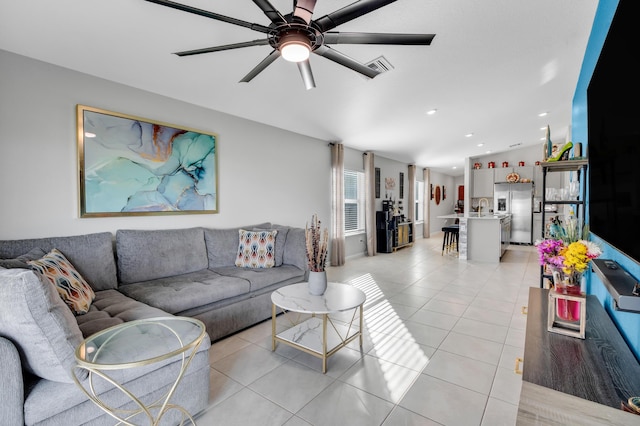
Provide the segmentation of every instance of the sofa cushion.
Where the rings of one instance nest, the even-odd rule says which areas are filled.
[[[133,320],[169,316],[166,312],[130,298],[116,290],[105,290],[96,292],[96,296],[90,308],[89,312],[75,318],[82,333],[85,338],[97,332],[116,325]]]
[[[271,223],[264,223],[251,226],[246,226],[241,228],[219,229],[204,229],[204,234],[207,251],[208,261],[208,267],[212,268],[224,266],[234,266],[238,247],[238,233],[239,229],[271,229]]]
[[[247,280],[250,284],[250,291],[254,292],[270,286],[274,284],[292,280],[292,283],[303,281],[304,277],[304,271],[296,267],[289,265],[285,265],[275,268],[257,269],[230,267],[226,267],[214,268],[213,271],[229,278],[233,277],[237,279]]]
[[[62,299],[76,315],[87,313],[95,296],[94,291],[74,267],[60,251],[54,249],[40,259],[28,261],[33,270],[54,285]]]
[[[121,292],[134,299],[174,314],[190,309],[202,306],[243,294],[247,294],[250,290],[250,285],[248,281],[240,277],[234,277],[222,276],[205,268],[204,270],[178,276],[158,279],[144,282],[129,284],[120,288]]]
[[[265,230],[259,231],[251,231],[239,229],[239,240],[235,264],[237,267],[248,268],[270,268],[275,266],[275,255],[277,230],[269,231]]]
[[[89,399],[75,384],[57,383],[45,380],[41,380],[31,386],[24,403],[24,424],[29,425],[88,425],[93,426],[112,425],[116,422]],[[120,370],[110,370],[107,374],[147,405],[159,400],[168,392],[178,376],[182,361],[180,355],[167,360],[145,366]],[[208,350],[211,342],[205,337],[197,352],[189,365],[170,402],[182,406],[194,415],[206,407],[206,400],[209,393],[209,369]],[[125,393],[97,377],[94,381],[94,388],[99,398],[113,407],[132,410],[137,408]],[[180,424],[181,419],[170,415],[179,410],[170,410],[163,416],[161,425]],[[129,420],[136,425],[149,424],[149,420],[142,414]],[[191,401],[199,401],[194,405]]]
[[[116,246],[119,277],[121,284],[127,284],[179,275],[206,269],[208,265],[207,252],[202,228],[188,228],[186,229],[154,230],[117,230],[116,235]]]
[[[0,259],[0,267],[7,268],[7,269],[14,268],[31,269],[27,262],[31,260],[37,260],[46,255],[45,251],[38,247],[35,247],[28,252],[15,258],[11,259]]]
[[[26,370],[40,377],[57,382],[73,383],[70,370],[75,364],[74,351],[83,338],[74,316],[51,283],[38,277],[34,271],[21,269],[2,269],[0,275],[0,334],[12,340],[20,352],[23,364]]]
[[[304,228],[290,228],[285,242],[283,264],[293,265],[303,270],[308,269],[308,263],[306,255],[306,236]]]
[[[17,240],[0,240],[0,258],[14,258],[28,252],[32,249],[38,247],[47,252],[55,248],[62,252],[94,290],[117,289],[117,280],[115,259],[113,249],[113,235],[109,232],[97,233],[63,237],[54,237]]]

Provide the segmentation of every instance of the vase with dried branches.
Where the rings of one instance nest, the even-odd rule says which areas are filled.
[[[327,228],[321,228],[321,222],[315,213],[312,217],[311,225],[307,224],[305,228],[306,244],[306,251],[309,270],[308,285],[309,283],[309,292],[313,295],[322,295],[326,289],[327,285],[326,273],[325,269],[329,235]]]

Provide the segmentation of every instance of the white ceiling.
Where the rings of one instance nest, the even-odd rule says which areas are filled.
[[[571,104],[598,0],[401,0],[336,28],[335,31],[433,33],[437,35],[430,46],[334,45],[337,50],[363,63],[383,55],[395,68],[371,80],[315,54],[310,60],[317,87],[306,91],[296,66],[280,58],[249,83],[237,83],[272,50],[268,45],[179,58],[173,52],[264,38],[265,34],[140,0],[25,0],[0,2],[0,48],[23,55],[191,103],[329,141],[339,141],[348,146],[455,176],[464,173],[464,158],[537,144],[546,133],[540,128],[550,124],[552,141],[570,138]],[[254,23],[269,25],[269,19],[250,0],[181,0],[186,4]],[[354,0],[318,0],[314,14],[317,18],[349,4]],[[270,0],[284,15],[292,10],[292,0]],[[434,116],[425,115],[432,108],[439,110]],[[546,110],[549,116],[537,117]],[[144,112],[126,112],[144,116]]]

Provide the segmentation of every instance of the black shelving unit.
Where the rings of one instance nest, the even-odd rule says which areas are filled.
[[[575,206],[574,211],[579,222],[584,226],[585,220],[585,200],[586,190],[588,159],[580,159],[578,160],[569,160],[553,162],[542,162],[541,165],[543,174],[542,191],[542,207],[541,212],[542,226],[541,237],[544,239],[548,237],[546,230],[546,220],[547,212],[545,206],[550,205],[571,205]],[[546,189],[547,173],[551,172],[576,172],[577,181],[581,183],[581,190],[576,200],[547,200]],[[540,281],[540,288],[544,288],[544,279],[552,279],[551,275],[544,273],[544,266],[541,266]]]

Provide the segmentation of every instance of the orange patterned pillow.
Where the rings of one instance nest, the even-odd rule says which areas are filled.
[[[56,249],[52,249],[51,251],[39,260],[33,260],[28,262],[31,268],[54,285],[63,300],[76,315],[87,313],[94,298],[95,294],[93,290],[80,274],[61,252]]]

